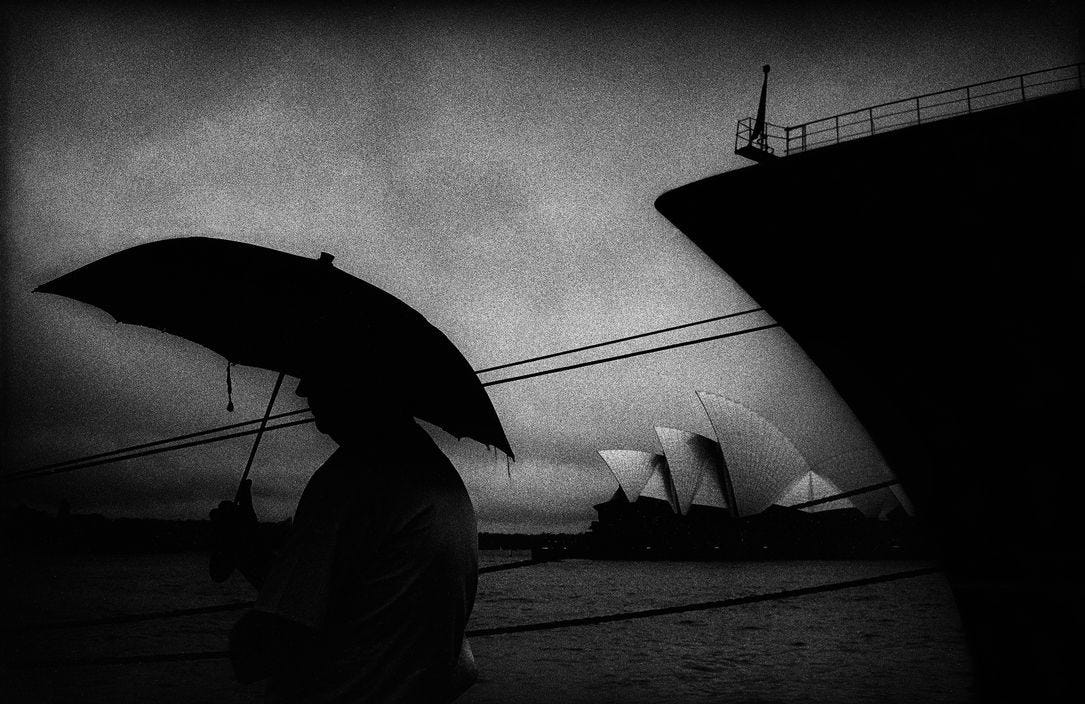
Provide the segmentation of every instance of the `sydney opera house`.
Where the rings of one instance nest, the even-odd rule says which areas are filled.
[[[679,428],[655,427],[659,452],[628,449],[605,449],[598,451],[619,484],[611,500],[595,506],[598,517],[591,530],[593,556],[605,558],[700,558],[733,559],[865,557],[913,557],[922,550],[910,503],[878,451],[868,447],[851,448],[811,462],[771,421],[733,399],[704,391],[696,393],[713,429],[715,439]]]

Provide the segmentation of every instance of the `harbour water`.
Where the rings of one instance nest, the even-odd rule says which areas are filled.
[[[469,704],[568,702],[965,702],[970,700],[970,663],[951,593],[943,577],[937,574],[835,592],[736,607],[582,627],[474,638],[472,645],[481,670],[480,681],[459,701]],[[477,629],[693,603],[843,581],[919,567],[920,563],[849,561],[741,563],[609,562],[571,560],[481,575],[478,599],[469,627]],[[119,556],[55,556],[8,564],[3,623],[43,622],[195,607],[254,598],[251,589],[236,576],[221,586],[207,579],[205,557],[197,554]],[[3,671],[4,700],[34,702],[259,702],[262,686],[236,684],[225,660],[218,660]],[[224,650],[227,632],[238,611],[136,623],[4,635],[4,661],[82,658]],[[524,559],[523,552],[484,552],[483,565]]]

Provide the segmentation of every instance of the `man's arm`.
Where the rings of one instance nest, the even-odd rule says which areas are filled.
[[[213,581],[224,582],[236,567],[256,589],[261,589],[275,557],[270,548],[261,541],[257,531],[258,521],[253,507],[251,493],[251,480],[246,480],[240,485],[236,502],[223,501],[211,514],[214,546],[210,557],[210,570]]]

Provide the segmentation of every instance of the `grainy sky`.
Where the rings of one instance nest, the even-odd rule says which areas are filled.
[[[339,267],[398,295],[445,332],[477,368],[735,311],[756,305],[718,267],[652,208],[654,198],[671,188],[746,164],[732,153],[735,120],[755,113],[763,63],[770,63],[769,120],[784,126],[898,98],[1081,60],[1078,23],[1070,3],[915,5],[820,4],[803,9],[757,3],[640,5],[590,10],[526,4],[372,7],[360,13],[181,9],[167,4],[126,11],[115,5],[6,11],[3,243],[3,466],[8,471],[255,417],[262,411],[275,376],[262,370],[234,368],[236,414],[226,413],[224,362],[206,349],[158,333],[113,323],[107,315],[71,301],[29,292],[35,285],[127,246],[169,236],[212,235],[267,245],[307,256],[331,251]],[[618,485],[594,450],[622,448],[657,451],[656,424],[713,434],[694,393],[702,389],[734,397],[774,422],[812,462],[869,442],[827,382],[780,329],[489,388],[518,459],[508,477],[504,461],[469,440],[458,442],[432,430],[466,480],[485,530],[581,530]],[[4,487],[5,499],[50,508],[66,497],[76,512],[195,518],[232,493],[250,443],[244,439]],[[311,425],[266,436],[255,469],[257,507],[268,519],[289,516],[310,473],[333,448]],[[616,353],[766,322],[760,315],[613,349]],[[304,405],[287,392],[277,410]]]

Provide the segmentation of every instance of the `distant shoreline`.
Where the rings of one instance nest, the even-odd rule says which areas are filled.
[[[138,554],[208,552],[211,546],[211,521],[203,519],[109,518],[100,514],[76,514],[67,512],[63,507],[55,513],[21,506],[0,511],[0,554]],[[578,546],[587,534],[547,533],[507,533],[479,532],[479,548],[485,550],[530,550],[538,548],[568,548]],[[279,522],[262,522],[258,529],[263,538],[273,545],[282,541],[290,529],[291,519]]]

